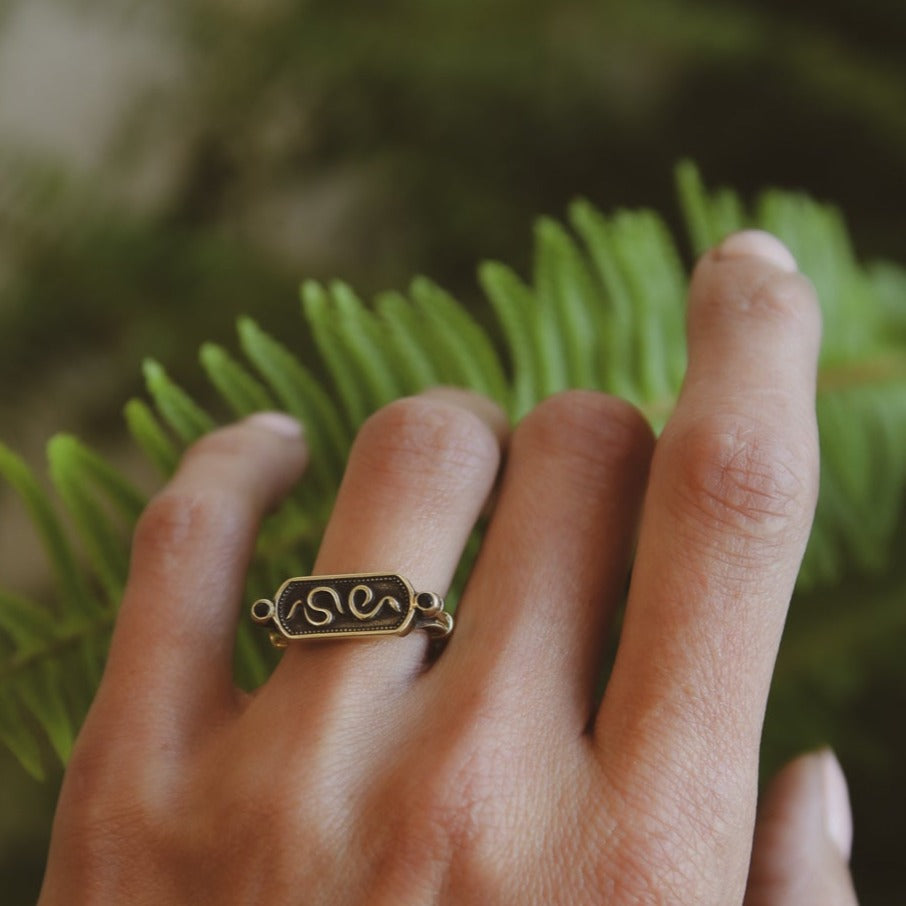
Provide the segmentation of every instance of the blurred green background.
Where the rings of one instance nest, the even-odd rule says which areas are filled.
[[[413,0],[380,3],[271,0],[160,0],[154,4],[106,0],[0,0],[0,437],[37,464],[53,431],[73,430],[149,485],[120,423],[121,404],[141,389],[140,360],[152,354],[187,386],[205,394],[195,356],[202,340],[232,343],[234,318],[246,312],[304,354],[310,350],[295,303],[300,278],[341,276],[368,296],[425,272],[469,303],[480,304],[473,267],[490,256],[527,270],[531,249],[531,219],[542,212],[558,216],[579,193],[604,208],[651,205],[679,225],[671,172],[678,157],[693,157],[710,183],[730,183],[750,195],[766,184],[800,188],[843,207],[860,257],[906,261],[906,6],[893,0],[799,2],[593,2]],[[864,904],[906,902],[898,845],[906,828],[903,714],[906,672],[869,664],[858,697],[841,695],[839,726],[832,736],[851,781],[856,819],[855,872]],[[11,906],[35,900],[57,782],[34,784],[4,751],[0,756],[0,897]],[[0,485],[0,583],[40,595],[48,582],[26,522],[8,489]],[[865,585],[856,577],[834,593],[857,603]],[[899,562],[887,578],[892,589],[905,587]],[[806,723],[810,705],[806,688],[800,705]]]

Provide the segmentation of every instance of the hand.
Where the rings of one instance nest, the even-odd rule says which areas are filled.
[[[235,690],[230,677],[236,615],[249,619],[240,593],[261,517],[282,498],[304,469],[306,447],[295,423],[269,413],[213,433],[190,450],[170,484],[150,505],[136,531],[131,574],[101,688],[76,746],[61,793],[41,903],[50,904],[517,904],[781,904],[841,906],[855,902],[846,864],[850,832],[844,780],[830,753],[808,756],[787,768],[766,800],[750,874],[760,734],[766,697],[786,610],[812,519],[819,470],[813,396],[820,329],[817,303],[786,249],[766,234],[744,232],[704,257],[693,277],[689,308],[689,369],[676,410],[656,446],[645,420],[628,403],[593,392],[571,391],[542,402],[513,432],[486,539],[456,615],[457,627],[439,659],[428,664],[426,635],[291,644],[273,676],[251,696]],[[357,439],[315,569],[318,574],[394,570],[420,590],[444,592],[498,473],[504,419],[486,400],[450,390],[394,402],[367,421]],[[594,695],[607,636],[639,537],[617,660],[599,708]]]

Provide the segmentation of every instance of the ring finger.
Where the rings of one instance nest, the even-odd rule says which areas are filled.
[[[373,415],[359,431],[314,568],[315,575],[354,573],[396,573],[407,578],[415,590],[445,595],[467,539],[488,496],[496,476],[506,422],[503,414],[489,401],[469,393],[444,388],[394,402]],[[371,689],[412,677],[421,667],[426,653],[427,634],[416,631],[405,637],[385,636],[375,640],[316,641],[291,643],[272,681],[278,689],[288,682],[295,688],[342,688],[341,676],[354,685]]]

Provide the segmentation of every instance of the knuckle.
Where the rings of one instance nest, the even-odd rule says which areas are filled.
[[[745,779],[729,765],[705,783],[689,783],[689,766],[696,763],[673,752],[661,751],[627,763],[626,768],[610,776],[612,783],[606,795],[613,811],[623,814],[624,820],[601,829],[608,842],[606,858],[597,862],[601,876],[609,881],[612,903],[665,902],[675,903],[737,902],[736,895],[726,888],[738,886],[748,854],[738,843],[744,841],[750,808],[740,806],[754,803],[754,774]]]
[[[639,821],[637,825],[623,832],[619,839],[613,841],[606,859],[597,859],[598,871],[597,888],[609,892],[607,902],[618,904],[653,903],[693,903],[714,902],[711,891],[701,869],[685,855],[689,841],[678,839],[674,831],[651,821]]]
[[[439,475],[449,475],[453,481],[471,481],[475,475],[495,471],[499,460],[499,444],[491,428],[474,413],[462,407],[424,397],[410,397],[395,401],[372,415],[361,428],[356,443],[355,455],[372,470],[385,474],[406,476],[407,481],[422,478],[430,482],[436,481]]]
[[[412,812],[418,816],[419,832],[415,836],[422,839],[429,836],[435,845],[442,848],[451,847],[464,854],[473,849],[477,830],[483,823],[479,818],[491,796],[490,791],[482,789],[481,776],[474,768],[475,753],[462,753],[458,746],[453,749],[462,758],[447,752],[432,761],[432,770],[419,773],[409,790],[413,801],[418,804],[418,810]]]
[[[249,435],[241,423],[213,430],[202,436],[191,445],[184,455],[184,460],[203,458],[230,458],[241,455],[247,447]]]
[[[153,498],[139,519],[134,533],[133,546],[137,556],[154,560],[165,565],[174,564],[182,559],[187,544],[194,539],[231,536],[239,523],[238,507],[227,491],[210,486],[190,490],[182,490],[171,487],[165,489]]]
[[[772,271],[765,275],[760,265],[753,278],[740,280],[739,263],[732,267],[720,268],[708,285],[699,302],[703,315],[721,317],[729,313],[733,316],[775,322],[786,327],[799,325],[811,332],[820,330],[821,312],[814,286],[804,274]]]
[[[68,766],[64,791],[67,797],[63,830],[66,840],[67,857],[82,875],[87,883],[112,882],[126,867],[125,863],[140,849],[150,849],[156,846],[161,832],[160,809],[154,807],[154,799],[139,794],[141,771],[125,766],[99,746],[92,749],[78,746]]]
[[[569,458],[579,480],[591,478],[599,483],[603,468],[618,466],[650,454],[653,443],[652,429],[638,410],[629,403],[616,397],[590,391],[571,390],[550,397],[543,401],[520,423],[513,437],[513,449],[529,453],[558,454]]]
[[[785,325],[794,324],[807,328],[811,332],[817,332],[820,328],[820,308],[813,285],[807,277],[799,273],[782,273],[773,275],[755,286],[749,297],[749,308],[754,315],[760,318],[769,318]]]
[[[81,819],[80,823],[91,825],[90,816],[92,810],[100,805],[104,809],[109,798],[116,798],[120,774],[117,763],[106,747],[82,737],[78,740],[67,766],[66,782],[68,789],[77,790],[70,807],[70,812],[76,811]]]
[[[512,832],[521,795],[505,765],[512,758],[511,743],[500,728],[490,727],[487,717],[480,717],[470,711],[469,716],[444,729],[433,742],[421,768],[414,771],[409,766],[392,784],[395,808],[387,808],[386,792],[378,801],[376,811],[385,816],[385,829],[393,843],[393,864],[401,874],[413,874],[413,868],[424,870],[426,855],[437,858],[436,873],[445,876],[444,887],[456,902],[500,902],[499,896],[490,896],[489,891],[504,890],[505,856],[500,845]]]
[[[673,482],[682,512],[695,514],[708,525],[767,540],[779,536],[784,538],[791,532],[801,532],[810,522],[817,496],[817,452],[814,444],[798,431],[783,432],[743,419],[708,416],[672,437],[670,446],[675,470]]]
[[[247,476],[258,471],[254,464],[272,460],[269,454],[272,448],[270,435],[261,431],[250,430],[246,422],[238,422],[209,432],[194,442],[183,454],[176,480],[215,474],[230,474],[238,477]]]

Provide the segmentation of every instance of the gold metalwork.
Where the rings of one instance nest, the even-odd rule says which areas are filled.
[[[292,640],[346,637],[372,637],[378,635],[405,635],[414,629],[423,629],[433,638],[442,639],[449,635],[453,627],[453,617],[444,611],[443,597],[431,592],[415,592],[407,580],[396,574],[356,574],[296,577],[286,580],[277,591],[273,600],[262,598],[252,603],[251,616],[256,622],[271,626],[270,639],[275,646],[284,647]]]

